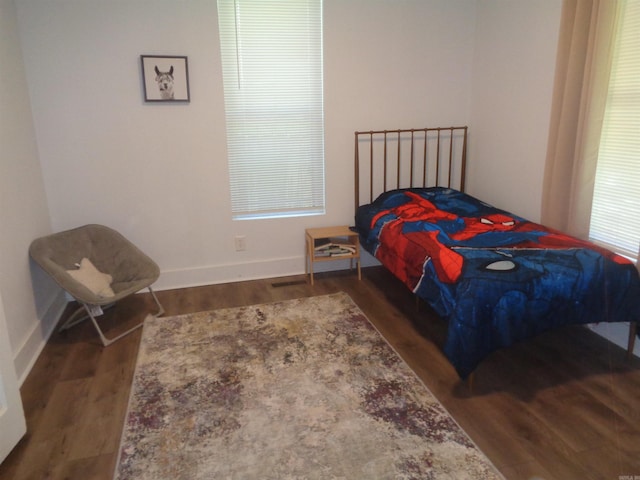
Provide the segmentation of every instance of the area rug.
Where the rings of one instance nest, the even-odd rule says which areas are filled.
[[[120,480],[129,479],[442,479],[490,479],[503,478],[345,293],[148,320],[144,328],[115,477]]]

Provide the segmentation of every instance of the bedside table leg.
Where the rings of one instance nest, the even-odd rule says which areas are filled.
[[[306,238],[306,249],[305,270],[305,274],[308,274],[310,278],[310,283],[313,287],[314,283],[313,264],[313,241],[308,235]]]

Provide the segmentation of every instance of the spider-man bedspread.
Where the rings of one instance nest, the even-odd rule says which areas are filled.
[[[415,293],[430,304],[448,322],[448,333],[444,351],[462,379],[468,376],[484,358],[494,351],[562,325],[603,322],[626,322],[640,320],[640,280],[633,264],[626,259],[594,245],[497,209],[461,192],[444,188],[397,190],[384,193],[372,203],[360,207],[355,216],[362,245]]]

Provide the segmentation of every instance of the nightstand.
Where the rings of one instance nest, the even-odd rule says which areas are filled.
[[[358,233],[350,230],[348,226],[336,226],[334,227],[310,228],[305,230],[306,246],[305,273],[310,275],[310,284],[314,285],[314,273],[313,269],[316,262],[321,262],[342,260],[349,259],[352,269],[354,260],[357,268],[358,279],[361,280],[360,249]]]

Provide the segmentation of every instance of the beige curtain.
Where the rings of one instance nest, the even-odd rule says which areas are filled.
[[[562,11],[548,146],[544,177],[541,216],[542,223],[576,236],[587,239],[588,235],[600,134],[605,107],[616,25],[619,11],[618,0],[564,0]]]

